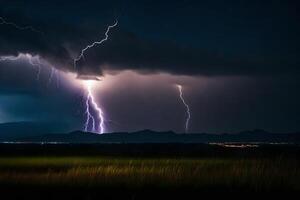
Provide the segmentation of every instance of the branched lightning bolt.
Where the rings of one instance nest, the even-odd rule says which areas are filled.
[[[92,89],[93,81],[89,80],[85,82],[85,84],[87,92],[87,96],[85,104],[86,108],[86,112],[85,113],[87,118],[86,119],[84,130],[87,132],[89,129],[90,119],[92,122],[92,131],[101,134],[105,132],[104,121],[104,117],[102,109],[100,108],[96,102],[92,92]],[[96,119],[91,112],[91,108],[92,106],[94,110],[97,114],[98,122],[99,120],[97,127],[96,126]]]
[[[16,61],[22,59],[27,60],[30,65],[36,67],[37,69],[36,80],[39,80],[42,68],[42,64],[39,56],[32,56],[31,54],[25,53],[27,54],[21,53],[19,53],[18,56],[11,56],[13,55],[5,56],[0,56],[0,62],[9,61]],[[56,79],[56,87],[59,88],[59,71],[53,67],[52,66],[48,81],[48,86],[52,82],[54,75]]]
[[[41,69],[41,65],[39,57],[36,58],[36,62],[34,61],[32,56],[28,54],[26,54],[27,57],[30,64],[33,66],[37,67],[37,72],[36,79],[39,80],[40,78]]]
[[[15,61],[19,59],[26,58],[31,65],[37,67],[37,72],[36,79],[38,80],[40,79],[41,67],[41,63],[39,57],[40,56],[33,56],[27,53],[19,53],[18,56],[0,56],[0,61]],[[44,35],[44,33],[43,32],[38,30],[31,26],[22,26],[18,25],[15,23],[8,21],[2,17],[0,17],[0,25],[7,25],[12,26],[17,29],[23,31],[23,30],[27,30],[38,33]]]
[[[108,36],[110,29],[111,29],[118,25],[118,21],[116,19],[116,22],[112,25],[108,26],[108,27],[105,33],[105,38],[101,39],[103,40],[93,42],[92,44],[88,45],[83,49],[81,51],[78,57],[74,59],[74,65],[75,69],[76,67],[77,62],[81,60],[81,59],[85,57],[84,56],[85,51],[86,51],[91,48],[95,46],[95,45],[99,45],[106,41],[107,41],[109,36]]]
[[[86,110],[85,109],[86,119],[84,129],[86,132],[90,129],[89,128],[90,123],[92,123],[92,131],[101,134],[105,132],[104,121],[104,116],[102,110],[98,105],[93,95],[92,90],[92,86],[93,82],[91,80],[87,80],[89,81],[84,82],[87,92],[87,97],[85,102]],[[107,27],[107,29],[105,33],[105,37],[101,40],[100,41],[96,41],[88,45],[84,48],[81,51],[77,58],[74,59],[74,68],[76,68],[77,62],[78,62],[82,59],[84,59],[84,55],[87,50],[94,47],[94,46],[99,45],[108,40],[109,36],[109,34],[108,36],[110,30],[118,25],[118,21],[116,20],[114,24]],[[96,112],[98,116],[97,117],[93,116],[93,115],[91,108],[92,106],[94,110],[94,112]],[[99,122],[96,128],[96,120],[100,121]]]
[[[182,86],[181,85],[177,85],[177,87],[179,91],[179,95],[182,102],[186,108],[187,118],[186,117],[185,128],[185,132],[188,133],[189,123],[191,116],[189,106],[186,102],[183,96]]]
[[[38,56],[33,56],[29,54],[25,54],[21,53],[19,54],[17,55],[19,56],[0,56],[0,62],[3,61],[16,61],[20,59],[27,59],[30,65],[35,66],[33,67],[37,67],[37,72],[36,79],[39,80],[41,71],[41,64],[40,60]]]
[[[95,120],[92,114],[91,115],[90,106],[90,99],[91,99],[89,94],[88,93],[86,100],[85,105],[86,103],[86,109],[85,113],[87,117],[86,120],[84,129],[86,133],[89,129],[90,119],[92,120],[92,131],[95,131]]]
[[[17,29],[22,30],[30,30],[30,31],[38,33],[44,35],[44,33],[43,32],[38,30],[31,26],[20,26],[12,22],[7,21],[2,17],[0,17],[0,25],[4,25],[3,24],[12,26]]]
[[[104,115],[101,108],[98,105],[93,95],[92,89],[93,81],[89,80],[84,82],[86,87],[87,94],[86,103],[85,102],[86,108],[86,113],[85,111],[86,117],[85,128],[84,126],[85,131],[88,131],[91,122],[92,130],[93,131],[101,134],[105,132],[104,119]],[[33,66],[38,67],[37,78],[38,80],[40,75],[41,69],[41,65],[39,57],[34,57],[29,54],[24,54],[22,53],[17,56],[0,56],[0,61],[15,61],[23,58],[28,59],[28,62]],[[117,19],[114,24],[109,26],[108,27],[105,33],[105,38],[99,41],[96,41],[82,49],[78,57],[74,59],[74,67],[76,68],[77,62],[84,58],[85,51],[97,45],[99,45],[108,40],[109,34],[110,29],[111,29],[118,25]],[[8,22],[2,17],[0,17],[0,25],[4,24],[12,26],[19,30],[28,30],[39,33],[44,34],[44,33],[36,29],[31,26],[20,26],[12,22]],[[56,70],[52,68],[50,76],[48,82],[48,86],[52,81],[54,74],[57,75]],[[59,80],[57,76],[57,85],[59,84]],[[97,116],[94,116],[95,112]]]

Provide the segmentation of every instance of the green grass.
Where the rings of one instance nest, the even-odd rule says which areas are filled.
[[[98,157],[15,157],[11,158],[0,158],[0,181],[1,185],[36,185],[43,186],[92,187],[107,187],[138,188],[185,188],[220,188],[247,189],[257,191],[265,191],[277,189],[300,190],[300,178],[299,161],[295,159],[231,159],[210,158],[206,159],[147,159]]]

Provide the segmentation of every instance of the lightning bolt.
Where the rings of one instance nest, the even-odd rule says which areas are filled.
[[[55,70],[56,82],[56,87],[59,88],[60,80],[59,72],[56,68]]]
[[[76,66],[77,62],[81,60],[83,58],[84,60],[84,55],[85,51],[86,51],[91,48],[92,48],[97,45],[99,45],[108,40],[109,34],[108,36],[110,29],[111,29],[117,26],[118,25],[118,21],[116,20],[114,24],[109,26],[108,27],[105,33],[105,38],[101,39],[103,40],[93,42],[93,43],[88,45],[84,48],[81,51],[78,57],[74,59],[74,68],[76,68]]]
[[[52,81],[54,72],[54,70],[55,69],[51,68],[51,72],[48,80],[48,87]]]
[[[92,131],[101,134],[105,132],[104,121],[104,115],[102,109],[98,105],[93,95],[92,91],[92,87],[94,82],[91,80],[86,80],[88,81],[84,81],[85,88],[87,92],[87,95],[85,103],[86,110],[85,108],[86,120],[84,125],[84,129],[86,132],[90,130],[89,127],[90,123],[92,126]],[[87,50],[96,46],[96,45],[100,45],[104,42],[108,40],[110,30],[118,25],[118,21],[116,20],[114,24],[108,26],[105,33],[105,37],[101,40],[100,41],[96,41],[88,45],[80,51],[80,53],[77,58],[74,59],[74,67],[76,70],[77,62],[78,62],[82,59],[84,59],[84,55]],[[94,116],[92,112],[92,107],[95,113],[96,112],[97,116]],[[97,128],[96,125],[96,121],[98,121],[97,124]]]
[[[0,25],[4,25],[3,24],[12,26],[17,29],[22,30],[27,30],[38,33],[44,35],[44,33],[43,32],[38,30],[31,26],[22,26],[15,24],[17,23],[10,22],[6,20],[2,17],[0,17]]]
[[[185,124],[185,132],[188,133],[189,123],[191,117],[189,105],[186,102],[183,96],[183,90],[181,85],[176,85],[179,91],[179,96],[182,102],[186,108],[186,112],[187,116]]]
[[[89,131],[89,126],[91,122],[92,124],[92,128],[91,130],[100,134],[102,134],[105,132],[104,121],[105,121],[103,112],[101,108],[98,105],[92,92],[93,88],[92,88],[95,82],[91,80],[83,81],[87,91],[87,97],[85,102],[86,110],[85,115],[86,113],[86,120],[85,124],[84,129],[86,132]],[[92,109],[93,107],[93,109],[97,116],[93,116]],[[98,121],[97,124],[96,126],[96,121]]]
[[[0,62],[7,61],[16,61],[22,59],[26,59],[29,63],[31,65],[35,67],[37,67],[37,72],[36,79],[39,80],[41,71],[41,64],[39,56],[33,56],[29,54],[19,53],[18,56],[0,56]]]
[[[41,69],[41,63],[39,57],[36,57],[36,63],[34,60],[32,56],[28,54],[25,56],[27,56],[29,63],[33,66],[37,67],[37,72],[36,79],[38,80],[40,79]]]
[[[51,71],[48,81],[48,86],[52,83],[53,77],[54,75],[56,78],[56,87],[59,88],[59,77],[58,70],[52,67],[51,70]]]
[[[85,104],[86,108],[86,121],[84,127],[85,131],[89,131],[89,126],[91,123],[92,127],[91,130],[100,134],[105,133],[104,119],[104,115],[102,109],[98,105],[93,94],[92,87],[94,83],[91,79],[84,82],[85,88],[87,92],[87,96]],[[34,57],[29,54],[20,53],[18,56],[0,56],[0,61],[15,61],[19,59],[26,58],[31,65],[38,67],[37,78],[38,80],[40,75],[41,69],[41,65],[39,57]],[[109,31],[118,25],[117,19],[114,24],[109,26],[108,27],[105,33],[105,37],[100,41],[96,41],[82,49],[78,57],[74,59],[74,67],[76,68],[77,62],[84,58],[84,55],[87,50],[94,47],[94,46],[99,45],[108,40],[109,36]],[[20,30],[28,30],[39,33],[44,33],[36,29],[31,26],[20,26],[12,22],[8,22],[2,17],[0,17],[0,25],[3,24],[10,25]],[[52,82],[53,76],[56,72],[52,67],[50,76],[48,82],[48,84]],[[59,81],[57,77],[57,85]]]
[[[85,125],[84,129],[86,133],[87,132],[89,127],[90,121],[91,119],[92,121],[92,130],[94,133],[95,129],[95,120],[92,114],[91,115],[90,106],[90,96],[88,93],[85,104],[86,108],[86,109],[85,113],[87,118],[86,119]]]
[[[36,79],[39,80],[40,78],[41,68],[41,64],[39,56],[33,56],[27,53],[26,54],[22,53],[19,53],[18,56],[0,56],[0,61],[15,61],[19,59],[26,58],[31,65],[37,67],[37,72]],[[38,33],[44,35],[44,33],[43,32],[38,30],[31,26],[21,26],[15,23],[8,21],[2,17],[0,17],[0,25],[7,25],[12,26],[17,29],[23,31],[23,30],[27,30]]]
[[[33,56],[27,53],[19,53],[18,56],[0,56],[0,61],[15,61],[23,58],[27,59],[29,63],[33,66],[37,67],[37,72],[36,79],[39,80],[40,78],[41,68],[41,64],[39,56]],[[23,30],[27,30],[38,33],[44,35],[44,33],[43,32],[38,30],[31,26],[21,26],[15,23],[8,21],[2,17],[0,17],[0,25],[7,25],[12,26],[17,29],[23,31]]]

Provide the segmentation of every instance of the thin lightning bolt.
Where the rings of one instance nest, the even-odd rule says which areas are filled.
[[[90,102],[89,104],[91,97],[90,99],[90,95],[88,93],[85,104],[86,105],[86,109],[85,113],[87,117],[85,124],[85,129],[84,127],[85,132],[87,132],[89,127],[88,127],[90,123],[90,120],[92,120],[92,131],[95,131],[95,120],[92,114],[91,115],[90,106]]]
[[[87,96],[85,104],[86,106],[86,111],[85,113],[87,118],[86,119],[84,130],[87,132],[89,128],[90,120],[92,121],[92,131],[102,134],[105,132],[104,121],[104,115],[102,110],[98,105],[95,100],[92,90],[93,83],[95,83],[91,80],[89,80],[84,82],[87,92]],[[96,126],[96,119],[91,112],[91,106],[97,114],[97,117],[99,121],[97,127]]]
[[[37,67],[37,74],[36,79],[39,80],[40,78],[41,68],[41,64],[40,60],[38,56],[35,56],[35,57],[29,54],[19,53],[19,55],[17,56],[0,56],[0,61],[15,61],[17,60],[25,57],[31,65]],[[22,26],[15,24],[17,23],[10,22],[6,20],[2,17],[0,17],[0,25],[7,25],[12,26],[17,29],[23,31],[23,30],[27,30],[38,33],[44,35],[44,33],[43,32],[38,30],[31,26]]]
[[[22,59],[23,59],[27,60],[29,64],[37,68],[36,80],[39,80],[40,78],[42,66],[42,64],[39,56],[32,56],[31,54],[25,53],[27,54],[21,53],[19,53],[18,56],[10,56],[12,55],[6,56],[0,56],[0,62],[9,61],[16,61]],[[53,67],[52,66],[48,81],[48,86],[52,82],[54,75],[56,79],[56,87],[59,88],[59,71]]]
[[[52,69],[51,67],[51,71],[48,81],[48,85],[52,82],[54,71],[53,67]]]
[[[60,77],[58,73],[59,73],[57,69],[55,69],[56,83],[56,87],[59,88],[60,81]]]
[[[11,61],[15,61],[21,58],[27,58],[29,63],[33,66],[37,67],[37,75],[36,79],[38,80],[40,79],[41,67],[41,63],[39,57],[33,57],[33,56],[29,54],[19,53],[19,55],[17,56],[0,56],[0,61],[7,61],[7,60]],[[0,17],[0,25],[7,25],[12,26],[17,29],[23,31],[23,30],[27,30],[38,33],[44,35],[44,33],[43,32],[38,30],[31,26],[22,26],[15,24],[17,23],[10,22],[5,19],[2,17]]]
[[[44,35],[44,33],[43,32],[38,30],[31,26],[20,26],[12,22],[7,21],[2,17],[0,17],[0,25],[4,25],[3,24],[12,26],[17,29],[22,30],[30,30],[30,31],[38,33]]]
[[[118,25],[118,21],[116,19],[116,22],[112,25],[108,26],[108,27],[105,33],[105,38],[101,39],[103,40],[93,42],[93,43],[87,46],[83,49],[81,51],[78,57],[74,59],[74,68],[76,68],[76,66],[77,62],[81,60],[83,58],[84,60],[84,55],[85,51],[86,51],[91,48],[97,45],[99,45],[108,40],[109,34],[108,36],[110,29],[111,29],[117,26]]]
[[[48,87],[52,82],[54,75],[56,79],[56,87],[59,88],[59,77],[58,70],[52,67],[51,70],[51,71],[48,81],[48,85],[47,83]]]
[[[35,61],[34,61],[32,56],[28,54],[26,54],[26,56],[28,60],[31,65],[37,67],[37,74],[36,79],[39,80],[40,78],[41,69],[41,65],[39,57],[36,58],[36,64]]]
[[[40,60],[38,56],[33,56],[29,54],[25,54],[21,53],[19,54],[17,55],[19,56],[0,56],[0,62],[7,61],[16,61],[20,59],[24,59],[28,60],[29,64],[35,67],[37,67],[37,72],[36,79],[39,80],[41,71],[41,64]]]
[[[179,91],[179,95],[182,102],[186,108],[187,118],[186,117],[185,128],[185,132],[188,133],[189,123],[191,116],[189,106],[186,102],[183,96],[182,86],[181,85],[177,85],[177,87]]]

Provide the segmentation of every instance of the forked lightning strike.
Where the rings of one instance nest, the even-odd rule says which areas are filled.
[[[189,126],[189,122],[191,117],[189,105],[186,102],[183,96],[182,86],[180,85],[176,85],[179,91],[179,95],[182,102],[186,108],[187,118],[186,117],[185,128],[185,132],[188,133]]]
[[[87,96],[85,104],[86,106],[86,111],[85,113],[87,118],[86,119],[85,126],[84,128],[86,132],[90,130],[89,129],[90,119],[92,122],[92,131],[101,134],[105,132],[104,121],[104,117],[102,109],[98,106],[95,100],[95,98],[92,91],[93,84],[96,83],[92,80],[83,81],[87,91]],[[91,107],[93,107],[94,110],[97,114],[98,115],[94,117],[92,113]],[[97,119],[98,123],[96,125],[96,121]]]
[[[102,109],[98,105],[93,95],[92,91],[92,87],[95,80],[99,80],[95,77],[93,82],[93,80],[88,80],[84,81],[85,88],[87,91],[87,95],[85,104],[86,110],[85,108],[86,120],[84,125],[84,129],[86,132],[90,130],[98,133],[101,134],[105,132],[104,121],[105,123],[104,115]],[[109,36],[109,34],[108,36],[110,30],[118,25],[118,21],[116,19],[116,22],[112,25],[108,26],[108,27],[105,33],[105,38],[99,41],[96,41],[82,49],[78,57],[74,59],[74,68],[76,68],[77,62],[78,62],[83,58],[84,58],[85,51],[97,45],[99,45],[108,40]],[[91,107],[92,107],[97,114],[97,116],[93,115]],[[93,128],[89,129],[89,128],[90,123],[92,127]],[[96,121],[98,121],[97,125]]]
[[[88,92],[85,104],[86,108],[85,115],[86,113],[86,119],[85,126],[84,128],[85,132],[89,131],[89,128],[90,120],[92,120],[92,129],[91,129],[94,133],[95,129],[95,120],[92,114],[91,115],[90,104],[90,95],[88,91],[87,94]]]

